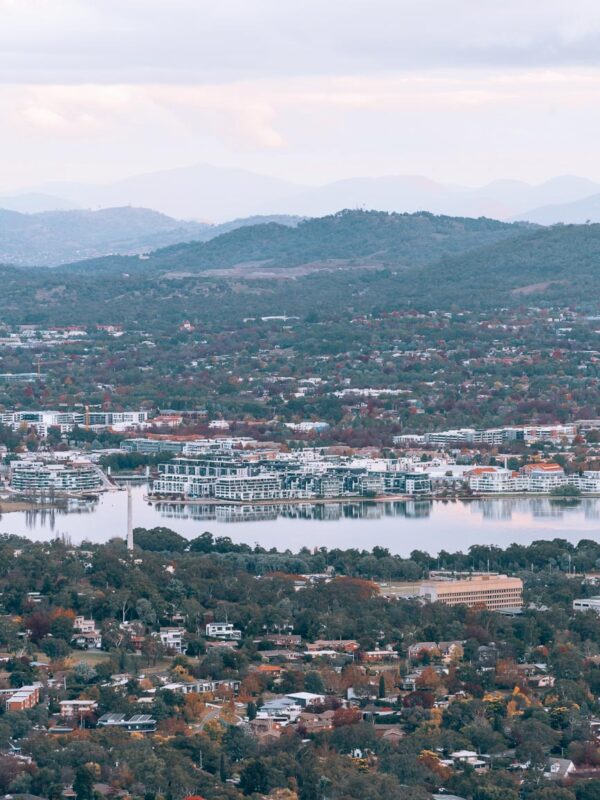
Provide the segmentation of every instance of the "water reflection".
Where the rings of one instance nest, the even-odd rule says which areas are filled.
[[[570,513],[583,514],[587,520],[600,520],[600,501],[596,498],[570,500],[566,502],[556,498],[538,497],[503,498],[457,500],[433,501],[428,499],[382,502],[368,501],[305,503],[292,504],[280,503],[253,505],[227,505],[155,502],[154,508],[164,519],[205,521],[212,520],[227,523],[282,519],[320,521],[330,521],[346,519],[376,520],[385,517],[400,517],[412,519],[425,519],[447,506],[457,506],[486,520],[512,521],[513,517],[525,515],[542,520],[561,519]]]
[[[388,547],[392,553],[409,554],[415,547],[434,553],[444,550],[465,549],[475,542],[499,545],[558,537],[577,541],[582,538],[597,538],[600,518],[600,498],[585,498],[568,505],[546,497],[509,497],[467,500],[435,500],[419,499],[386,501],[304,502],[296,504],[242,505],[146,502],[146,486],[138,484],[132,488],[134,526],[149,528],[165,525],[191,540],[207,529],[217,536],[231,536],[235,541],[293,550],[306,546],[371,548],[376,545]],[[10,533],[36,539],[66,537],[76,543],[86,540],[102,542],[116,536],[125,537],[127,528],[127,492],[109,492],[96,499],[71,501],[59,508],[39,508],[25,512],[4,513],[0,521],[0,533]]]
[[[555,498],[529,496],[476,499],[429,500],[423,498],[384,502],[375,501],[317,502],[232,505],[158,501],[149,505],[163,520],[217,521],[221,523],[233,523],[282,519],[314,521],[333,521],[346,519],[377,520],[386,517],[398,517],[410,519],[427,519],[436,511],[453,506],[491,521],[511,521],[513,517],[526,515],[538,519],[560,519],[569,514],[582,514],[587,520],[600,520],[600,498],[588,498],[565,501]],[[85,499],[69,499],[57,506],[35,508],[22,512],[28,530],[43,527],[54,529],[58,519],[67,515],[88,515],[100,510],[104,499],[89,498]],[[134,500],[139,504],[142,498],[139,494],[143,486],[134,491]],[[11,513],[10,518],[19,516]]]
[[[42,505],[38,508],[33,507],[23,512],[22,512],[27,530],[35,530],[39,527],[47,528],[54,532],[58,518],[68,515],[90,514],[97,510],[98,504],[98,499],[86,499],[70,498],[51,507]],[[6,516],[2,521],[2,524],[7,518]],[[17,514],[11,514],[11,518]],[[2,528],[7,527],[3,523]]]
[[[467,501],[462,501],[473,513],[480,514],[484,519],[495,520],[511,520],[514,515],[526,515],[531,516],[535,519],[561,519],[570,514],[583,515],[585,519],[594,520],[600,519],[600,500],[596,498],[580,498],[564,500],[558,498],[540,497],[530,496],[532,497],[505,498],[490,498]]]
[[[283,503],[252,505],[224,505],[189,503],[172,503],[158,502],[154,504],[154,508],[164,519],[205,521],[214,520],[223,523],[248,522],[280,519],[315,521],[334,521],[344,519],[356,519],[375,520],[388,517],[425,518],[430,516],[433,504],[431,500],[422,499],[416,500],[386,502],[358,501],[339,503],[332,502],[287,504]]]

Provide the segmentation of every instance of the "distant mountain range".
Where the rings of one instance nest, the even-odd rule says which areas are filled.
[[[236,220],[220,225],[177,220],[146,208],[120,207],[94,211],[76,210],[46,211],[30,214],[0,209],[0,262],[24,265],[55,266],[64,263],[114,254],[135,255],[182,242],[205,241],[239,227],[265,222],[295,225],[300,219],[279,216],[262,218],[258,217]]]
[[[411,213],[422,210],[453,216],[488,217],[505,220],[521,219],[548,224],[563,221],[600,221],[600,184],[587,179],[573,176],[556,177],[538,185],[512,180],[498,180],[476,188],[443,184],[421,176],[409,175],[374,177],[356,177],[316,186],[302,185],[243,170],[200,165],[143,174],[104,184],[57,182],[31,188],[28,192],[0,200],[0,207],[23,211],[36,211],[73,208],[104,208],[130,205],[155,209],[174,218],[217,222],[250,216],[279,214],[303,216],[323,216],[347,208],[362,208]]]

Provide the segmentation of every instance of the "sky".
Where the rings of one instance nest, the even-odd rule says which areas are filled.
[[[600,179],[600,2],[591,0],[275,0],[0,0],[0,190],[7,192],[52,181],[105,182],[130,175],[198,163],[242,168],[312,185],[357,175],[421,174],[445,182],[475,186],[502,177],[536,182],[565,173]]]

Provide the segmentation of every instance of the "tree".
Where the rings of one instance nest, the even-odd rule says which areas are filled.
[[[255,793],[267,794],[269,792],[268,771],[264,763],[260,760],[254,759],[247,764],[241,771],[239,784],[244,794],[249,795]]]
[[[378,694],[379,698],[385,698],[387,693],[386,690],[385,677],[382,672],[379,678]]]
[[[315,671],[310,671],[305,675],[304,686],[306,691],[318,694],[325,694],[325,686],[321,675]]]
[[[338,708],[334,713],[332,720],[332,725],[336,728],[344,726],[357,724],[362,718],[361,712],[357,709],[353,708]]]
[[[94,780],[91,771],[85,766],[80,766],[76,771],[73,783],[73,789],[76,794],[77,800],[94,800],[94,794],[93,784]]]
[[[82,661],[77,663],[73,671],[73,676],[77,682],[85,683],[89,683],[97,677],[96,669],[86,662]]]
[[[154,625],[156,622],[156,613],[150,601],[145,598],[140,598],[136,604],[136,612],[139,619],[146,625]]]

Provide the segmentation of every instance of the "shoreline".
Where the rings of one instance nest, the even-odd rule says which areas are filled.
[[[41,504],[25,501],[2,500],[0,502],[0,516],[6,513],[25,512],[39,510],[55,510],[60,508],[60,505],[53,503],[39,503]]]

